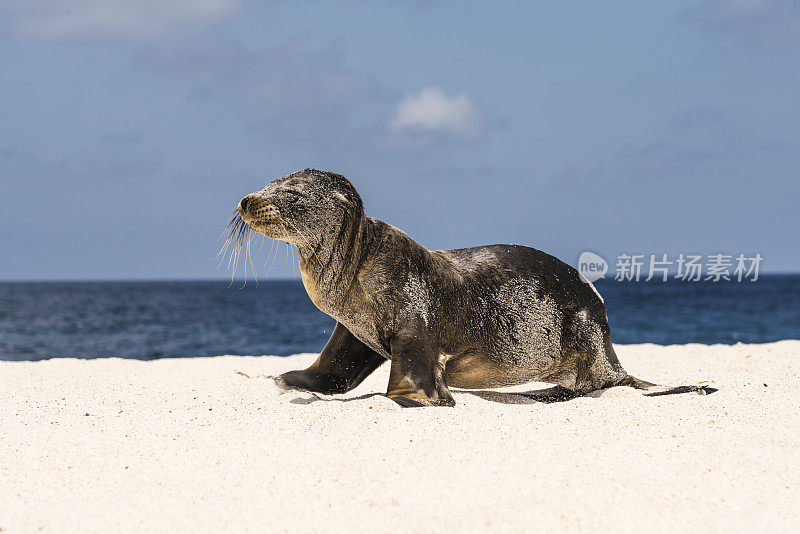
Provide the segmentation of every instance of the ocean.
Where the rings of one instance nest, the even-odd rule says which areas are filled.
[[[216,281],[78,282],[46,282],[0,283],[0,360],[37,360],[61,357],[95,358],[112,356],[147,360],[165,357],[190,357],[222,355],[284,355],[321,350],[336,323],[315,308],[298,279],[245,284]],[[614,343],[642,343],[671,344],[696,343],[759,343],[800,338],[800,275],[761,275],[757,282],[619,282],[604,279],[594,283],[605,299]]]

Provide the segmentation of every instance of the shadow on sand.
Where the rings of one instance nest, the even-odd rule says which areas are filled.
[[[556,386],[551,388],[526,392],[504,392],[489,390],[467,390],[453,389],[457,393],[465,393],[477,396],[485,400],[506,404],[525,404],[565,402],[581,396],[562,387]],[[310,392],[305,392],[313,396],[307,398],[299,397],[292,399],[290,403],[298,405],[308,405],[317,401],[336,402],[347,402],[363,400],[376,397],[384,397],[383,393],[371,393],[349,398],[344,398],[333,396],[321,395]]]
[[[385,397],[385,395],[381,393],[371,393],[349,398],[344,398],[333,396],[323,396],[319,394],[311,392],[304,392],[313,396],[309,398],[298,397],[289,401],[290,403],[298,405],[307,405],[318,401],[335,402],[349,402],[363,400],[375,397]]]
[[[505,392],[490,390],[455,390],[464,393],[468,393],[479,397],[485,400],[506,404],[528,404],[565,402],[581,396],[574,392],[559,386],[555,386],[550,388],[525,392]]]

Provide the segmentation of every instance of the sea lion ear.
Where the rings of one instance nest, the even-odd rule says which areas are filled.
[[[333,192],[333,197],[337,204],[338,204],[344,207],[349,206],[351,205],[350,201],[343,193],[336,191],[337,192]]]

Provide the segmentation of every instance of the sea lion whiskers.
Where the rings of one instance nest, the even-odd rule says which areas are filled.
[[[229,236],[223,249],[223,254],[227,251],[229,246],[233,244],[228,260],[227,268],[232,268],[231,285],[234,279],[242,247],[246,238],[250,239],[251,231],[249,225],[246,224],[237,213],[234,216],[229,224]],[[245,266],[245,280],[246,278],[246,264]]]
[[[253,260],[253,256],[261,253],[265,241],[269,236],[255,231],[250,224],[246,222],[236,209],[233,214],[225,229],[221,232],[221,236],[228,234],[217,256],[219,258],[218,267],[224,262],[226,255],[228,260],[227,268],[232,270],[231,282],[233,282],[243,251],[245,276],[243,288],[245,287],[248,277],[248,265],[258,285],[258,277]],[[265,260],[266,278],[268,277],[277,258],[278,250],[275,246],[276,242],[284,241],[287,247],[286,254],[286,262],[290,261],[290,254],[295,277],[294,251],[290,250],[293,244],[283,239],[275,238],[270,238],[271,244],[269,252]],[[301,230],[297,225],[281,218],[273,222],[280,224],[284,235],[289,235],[289,225],[293,229],[293,233],[299,237],[311,252],[316,262],[316,251],[312,245],[306,231]],[[252,245],[252,238],[255,233],[261,234],[262,242],[257,253],[253,254]]]
[[[221,256],[220,260],[220,264],[225,260],[225,256],[230,252],[228,259],[228,264],[227,268],[229,268],[234,254],[236,233],[239,225],[239,219],[238,214],[235,214],[225,229],[228,231],[228,236],[218,256]],[[234,248],[230,248],[232,244]]]
[[[319,247],[314,247],[310,241],[309,241],[308,237],[297,225],[302,226],[305,230],[309,230],[306,226],[298,222],[294,223],[286,220],[286,223],[290,224],[293,228],[297,234],[304,242],[305,245],[309,250],[312,256],[308,259],[313,259],[318,265],[322,265],[317,255],[317,248]],[[300,251],[298,248],[298,255],[300,255]]]
[[[240,289],[242,289],[246,286],[247,278],[247,267],[249,263],[251,269],[254,275],[254,278],[256,283],[256,287],[258,287],[258,281],[257,274],[254,267],[252,260],[251,249],[251,244],[253,232],[248,229],[247,236],[247,241],[245,259],[244,267],[245,277],[244,282]]]
[[[233,228],[236,222],[239,218],[238,211],[234,211],[232,218],[220,234],[220,237],[224,236],[227,232],[228,235],[220,250],[217,255],[218,258],[220,258],[217,267],[221,265],[225,258],[225,256],[231,243],[233,236]]]
[[[238,220],[232,232],[233,236],[232,250],[228,262],[228,270],[232,265],[231,286],[234,280],[238,259],[239,250],[241,245],[240,239],[243,231],[241,225],[242,220]]]
[[[266,279],[269,275],[274,265],[278,252],[278,246],[275,246],[275,251],[273,256],[272,251],[272,246],[270,250],[270,255],[272,256],[272,260],[268,269],[265,275]],[[275,245],[275,243],[279,240],[273,240],[273,245]],[[265,267],[266,265],[266,260],[265,262]],[[270,259],[268,258],[267,262]]]
[[[267,264],[272,257],[275,244],[277,240],[271,239],[271,244],[270,249],[266,258],[264,267],[267,268]],[[265,277],[266,279],[266,274]]]
[[[232,256],[229,261],[229,267],[231,259],[233,262],[233,268],[234,274],[238,264],[238,260],[241,249],[242,243],[244,238],[245,228],[242,220],[238,220],[236,226],[236,233],[234,239],[234,247],[232,252]]]

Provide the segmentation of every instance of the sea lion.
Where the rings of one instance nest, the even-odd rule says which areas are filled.
[[[708,392],[696,385],[670,389],[628,376],[615,354],[603,299],[591,284],[582,282],[576,269],[539,250],[519,245],[492,245],[464,249],[429,251],[392,225],[366,216],[360,194],[343,175],[308,168],[277,179],[239,201],[231,233],[247,229],[296,245],[303,284],[315,306],[338,322],[319,358],[308,369],[288,372],[275,379],[280,386],[328,394],[344,393],[355,387],[387,360],[392,361],[387,396],[405,407],[455,404],[448,387],[489,388],[539,381],[552,383],[574,396],[622,384],[657,394],[689,391]]]

